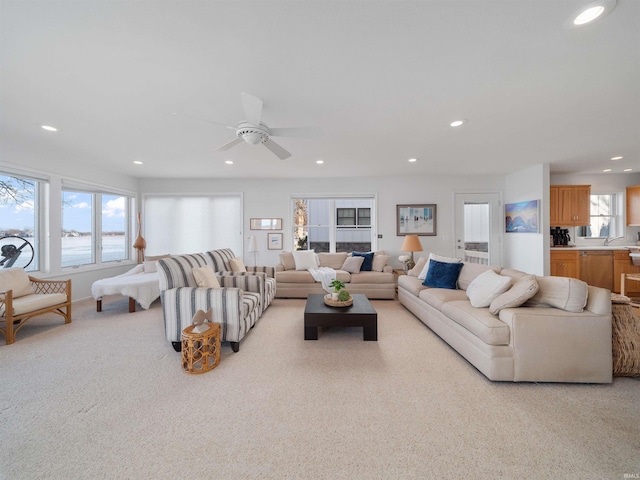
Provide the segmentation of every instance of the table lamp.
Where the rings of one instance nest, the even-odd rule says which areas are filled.
[[[407,271],[411,269],[416,265],[413,258],[413,253],[419,251],[423,251],[423,249],[418,236],[416,235],[406,235],[400,250],[410,252],[410,260],[406,264]]]

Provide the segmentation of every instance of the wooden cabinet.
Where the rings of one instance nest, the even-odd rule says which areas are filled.
[[[621,281],[621,275],[629,273],[640,273],[640,265],[633,265],[628,250],[614,250],[614,293],[620,293]],[[640,296],[640,282],[630,281],[626,283],[626,290],[625,294],[628,296],[636,297]]]
[[[590,185],[552,185],[550,188],[550,226],[581,226],[590,224]]]
[[[579,251],[573,250],[569,251],[555,250],[550,250],[550,271],[552,276],[562,276],[580,279],[580,270]]]
[[[631,186],[626,188],[626,224],[629,226],[640,226],[640,185],[636,186]]]
[[[551,185],[550,192],[550,226],[560,226],[558,219],[559,219],[559,209],[558,188]]]

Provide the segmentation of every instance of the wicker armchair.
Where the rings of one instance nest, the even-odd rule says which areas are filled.
[[[0,270],[0,332],[4,335],[7,345],[14,343],[16,333],[33,317],[51,312],[61,315],[65,320],[65,324],[71,323],[71,280],[56,281],[52,280],[43,280],[30,276],[21,268]]]

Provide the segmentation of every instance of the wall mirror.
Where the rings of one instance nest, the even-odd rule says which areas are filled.
[[[250,218],[250,230],[282,230],[282,218]]]

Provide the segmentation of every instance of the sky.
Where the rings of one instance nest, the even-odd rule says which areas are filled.
[[[91,210],[92,194],[79,192],[63,192],[63,230],[86,232],[91,232]],[[0,230],[17,229],[34,229],[34,203],[32,198],[28,198],[19,203],[0,201]],[[125,197],[114,195],[108,195],[102,194],[102,219],[104,232],[119,231],[125,231]],[[10,177],[0,176],[0,181],[9,181]]]

